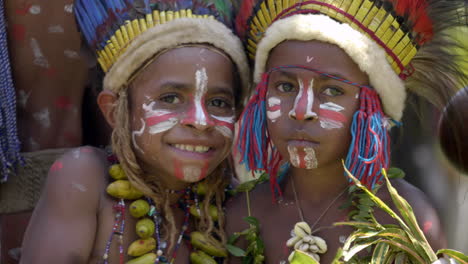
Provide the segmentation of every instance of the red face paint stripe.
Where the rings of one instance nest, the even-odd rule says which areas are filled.
[[[299,168],[306,168],[305,159],[306,154],[303,148],[298,148],[298,153],[297,151],[299,158]]]
[[[146,125],[150,127],[155,125],[164,121],[166,121],[169,119],[177,116],[177,114],[173,113],[168,113],[166,114],[158,115],[154,115],[146,118]]]
[[[279,110],[281,110],[281,106],[279,105],[273,105],[275,106],[268,107],[268,111],[272,111],[273,112]]]
[[[234,124],[232,123],[227,122],[218,120],[215,120],[214,123],[215,126],[223,126],[228,128],[233,131],[234,129]]]
[[[346,122],[347,120],[347,119],[344,115],[339,112],[334,111],[332,110],[324,109],[320,109],[319,112],[319,116],[335,121],[340,122]]]
[[[308,94],[308,90],[304,85],[302,89],[303,89],[299,99],[296,106],[295,105],[295,110],[296,118],[299,120],[303,120],[307,111],[307,104]]]

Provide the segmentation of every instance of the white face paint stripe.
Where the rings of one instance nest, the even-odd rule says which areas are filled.
[[[275,122],[277,118],[279,118],[281,115],[281,109],[280,107],[281,101],[279,98],[275,97],[270,97],[268,100],[268,104],[267,117],[273,122]]]
[[[142,107],[145,112],[145,118],[147,118],[148,123],[148,119],[160,117],[163,121],[159,122],[155,122],[151,121],[149,127],[149,133],[151,134],[155,134],[163,132],[168,130],[175,126],[179,121],[179,119],[175,117],[168,117],[167,119],[161,118],[165,115],[167,115],[174,114],[170,111],[162,109],[160,110],[155,110],[154,107],[155,102],[152,102],[148,104],[143,104]]]
[[[318,167],[318,163],[314,149],[310,147],[305,147],[304,150],[306,154],[304,158],[306,167],[306,169],[314,169]]]
[[[168,130],[172,128],[178,123],[178,119],[176,118],[170,118],[169,120],[161,122],[155,125],[150,127],[149,132],[150,134],[154,134],[161,133]]]
[[[343,128],[343,126],[344,126],[342,122],[337,121],[326,118],[321,117],[320,120],[320,124],[322,128],[327,129],[332,129]]]
[[[223,117],[212,115],[213,118],[219,121],[220,121],[232,124],[235,122],[235,117],[233,116],[227,117]]]
[[[338,112],[339,112],[345,109],[345,108],[341,106],[331,102],[326,102],[328,103],[322,104],[320,105],[320,109],[324,109],[333,111]]]
[[[300,112],[302,107],[305,107],[305,108],[304,118],[317,117],[317,114],[314,112],[312,110],[314,99],[313,84],[314,80],[312,78],[308,85],[307,90],[305,90],[303,81],[300,79],[298,80],[299,86],[299,91],[295,99],[294,106],[294,108],[290,111],[289,115],[294,116],[297,118],[302,119],[302,117],[301,116],[297,117],[297,116]],[[305,106],[303,104],[302,100],[304,100],[303,96],[305,91],[306,98],[306,102]]]
[[[141,152],[141,153],[145,153],[144,152],[138,145],[136,141],[136,136],[141,136],[144,132],[146,125],[145,121],[142,119],[140,119],[142,124],[142,128],[138,131],[133,131],[132,134],[132,141],[134,148]]]
[[[206,69],[202,68],[201,70],[197,70],[195,74],[196,82],[196,91],[194,101],[195,99],[195,118],[196,118],[195,122],[198,124],[202,125],[206,125],[207,123],[207,118],[204,110],[202,106],[202,102],[205,95],[207,91],[208,77],[206,73]]]
[[[215,126],[215,129],[219,132],[224,136],[227,138],[233,138],[233,131],[229,128],[225,126]]]

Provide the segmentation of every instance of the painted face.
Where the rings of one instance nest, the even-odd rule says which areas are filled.
[[[139,160],[145,171],[157,176],[163,181],[172,181],[195,182],[201,180],[212,172],[227,156],[231,149],[235,118],[235,107],[234,67],[231,61],[226,57],[212,50],[201,47],[181,47],[163,53],[139,75],[131,85],[130,100],[133,145]]]
[[[350,142],[350,126],[353,116],[359,105],[359,88],[322,75],[314,71],[301,68],[279,67],[287,65],[300,65],[323,72],[364,85],[368,83],[367,75],[360,71],[358,67],[344,51],[334,45],[316,41],[285,41],[272,50],[267,65],[267,71],[272,70],[268,78],[267,106],[268,129],[274,144],[278,149],[283,157],[289,160],[294,167],[305,169],[313,169],[335,162],[340,162],[346,155]]]

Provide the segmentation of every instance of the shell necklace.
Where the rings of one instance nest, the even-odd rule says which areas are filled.
[[[327,251],[327,246],[326,241],[322,238],[318,236],[311,235],[321,229],[313,229],[324,216],[332,206],[345,192],[348,188],[348,186],[341,191],[332,201],[311,226],[305,221],[302,209],[298,198],[296,189],[293,177],[292,180],[292,188],[296,205],[299,215],[301,222],[296,223],[293,230],[291,232],[291,237],[286,243],[287,247],[289,247],[293,249],[292,253],[289,255],[288,260],[290,263],[294,259],[297,254],[296,253],[300,254],[304,257],[313,258],[316,262],[320,262],[320,258],[319,254],[325,254]]]

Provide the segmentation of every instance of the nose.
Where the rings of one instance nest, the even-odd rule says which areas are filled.
[[[195,129],[201,131],[207,130],[209,128],[214,126],[215,125],[211,117],[207,112],[205,108],[200,101],[195,100],[195,101],[191,106],[189,110],[186,113],[185,117],[181,120],[181,124]]]
[[[313,111],[314,99],[313,82],[312,78],[307,88],[306,88],[303,82],[299,80],[299,91],[295,99],[293,109],[289,113],[289,117],[294,120],[301,120],[301,121],[317,119],[319,115]]]

